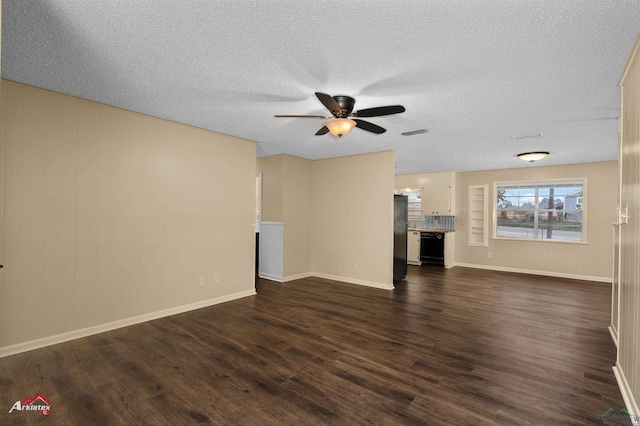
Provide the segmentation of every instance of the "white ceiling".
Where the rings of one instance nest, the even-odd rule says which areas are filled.
[[[617,83],[640,26],[640,0],[357,0],[345,1],[257,0],[179,1],[173,0],[2,0],[2,77],[259,142],[258,156],[285,153],[313,159],[392,149],[396,151],[397,173],[480,170],[532,166],[515,158],[516,153],[534,150],[549,150],[552,156],[533,165],[555,165],[617,159],[617,123],[620,107]],[[328,113],[314,95],[314,91],[356,97],[356,109],[401,104],[407,108],[404,114],[366,119],[388,130],[379,136],[356,128],[341,140],[331,135],[313,136],[323,124],[321,119],[273,118],[274,114],[324,114]],[[431,132],[407,137],[400,133],[426,128]],[[513,138],[542,132],[542,138]]]

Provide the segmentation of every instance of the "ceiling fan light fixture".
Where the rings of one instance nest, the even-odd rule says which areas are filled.
[[[336,136],[340,137],[347,134],[355,127],[357,123],[353,120],[345,118],[333,118],[326,121],[325,125],[329,130],[330,133]]]
[[[541,151],[534,151],[536,152],[532,152],[522,153],[517,155],[518,158],[524,161],[531,162],[537,161],[547,157],[549,154],[549,152]]]

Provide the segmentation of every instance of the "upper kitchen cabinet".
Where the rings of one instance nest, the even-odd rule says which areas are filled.
[[[432,182],[427,184],[423,187],[422,200],[422,207],[424,215],[453,215],[454,213],[452,207],[452,185],[449,183]]]
[[[438,172],[436,173],[425,173],[401,175],[396,175],[394,184],[399,193],[411,192],[415,192],[419,197],[421,213],[422,217],[426,216],[443,215],[455,215],[455,172]],[[410,209],[411,207],[411,198],[410,200]]]

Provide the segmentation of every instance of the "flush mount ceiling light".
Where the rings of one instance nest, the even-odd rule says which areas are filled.
[[[532,162],[540,160],[548,156],[550,152],[539,151],[535,151],[537,152],[530,152],[518,154],[517,157],[523,161]]]
[[[333,118],[326,121],[325,125],[329,130],[330,133],[339,137],[347,134],[355,127],[357,123],[353,120],[345,118]]]

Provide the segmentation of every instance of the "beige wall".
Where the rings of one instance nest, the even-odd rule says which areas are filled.
[[[283,266],[283,277],[293,277],[303,275],[309,271],[311,246],[309,242],[312,228],[310,224],[312,192],[311,160],[287,155],[284,158],[284,177],[283,182],[284,192],[283,205],[284,237],[283,241],[285,262]]]
[[[265,221],[284,222],[283,281],[303,276],[314,275],[355,283],[391,289],[392,275],[393,186],[394,152],[383,152],[313,161],[288,155],[278,155],[257,159],[258,170],[263,173],[263,209]]]
[[[640,242],[640,193],[639,189],[640,179],[640,35],[639,35],[620,83],[622,87],[621,152],[621,197],[620,204],[623,210],[628,209],[628,223],[620,226],[620,257],[619,298],[618,357],[615,370],[627,407],[632,414],[640,415]]]
[[[146,315],[253,293],[255,170],[256,143],[8,82],[3,80],[1,90],[0,175],[4,176],[4,218],[0,218],[4,252],[1,257],[5,267],[0,275],[0,348]],[[205,277],[205,286],[199,286],[200,276]],[[213,284],[217,273],[221,282]]]
[[[301,275],[307,275],[311,270],[310,260],[311,214],[311,193],[312,189],[311,178],[311,160],[289,155],[276,155],[259,158],[257,162],[258,171],[262,172],[263,188],[262,192],[263,220],[271,222],[285,222],[283,234],[283,279],[287,280]]]
[[[6,129],[5,104],[2,100],[1,95],[3,88],[3,82],[0,78],[0,165],[4,170],[5,160],[5,147],[6,133],[1,129]],[[5,178],[5,173],[0,172],[0,264],[4,263],[4,212]],[[4,293],[4,273],[3,269],[0,269],[0,347],[2,347],[3,311],[3,303],[1,302],[1,298]],[[1,48],[2,44],[1,40],[2,28],[2,0],[0,0],[0,70],[1,68]]]
[[[263,157],[257,160],[257,170],[263,173],[262,180],[262,205],[261,209],[262,217],[262,221],[271,222],[283,222],[284,178],[284,155],[273,155],[275,156]]]
[[[344,277],[353,282],[390,288],[392,282],[393,242],[393,195],[395,154],[389,151],[376,153],[343,157],[314,161],[312,179],[313,185],[312,204],[313,210],[312,267],[317,276]]]
[[[612,236],[612,224],[616,219],[617,189],[617,162],[602,162],[586,164],[540,167],[457,173],[456,178],[456,244],[455,263],[534,272],[546,274],[598,280],[611,282],[613,241]],[[586,217],[587,244],[554,243],[541,241],[518,241],[492,239],[492,228],[494,201],[494,182],[517,181],[539,181],[569,178],[586,178],[586,192],[584,197],[587,208]],[[468,185],[484,185],[489,186],[489,247],[468,246]],[[492,258],[488,257],[490,251]]]

